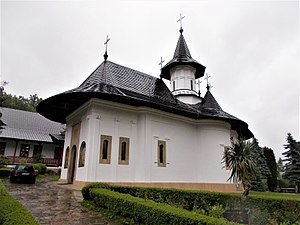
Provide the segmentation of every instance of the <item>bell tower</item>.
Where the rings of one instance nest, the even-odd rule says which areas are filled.
[[[196,90],[196,80],[203,76],[205,71],[206,67],[202,65],[192,58],[189,50],[185,40],[183,34],[182,24],[179,30],[180,34],[174,54],[173,59],[166,64],[161,70],[161,77],[170,81],[170,88],[174,96],[179,100],[185,103],[192,104],[196,104],[201,102],[201,99],[199,95]],[[183,17],[180,16],[178,22],[182,23],[182,21]]]

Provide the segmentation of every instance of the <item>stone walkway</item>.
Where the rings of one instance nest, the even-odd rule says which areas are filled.
[[[75,189],[68,185],[60,185],[50,182],[45,179],[41,180],[37,180],[36,184],[11,184],[8,179],[4,179],[3,182],[6,187],[8,192],[18,200],[24,207],[28,209],[41,225],[113,225],[117,225],[117,223],[107,218],[103,217],[98,213],[85,208],[80,203],[83,199],[80,191]]]

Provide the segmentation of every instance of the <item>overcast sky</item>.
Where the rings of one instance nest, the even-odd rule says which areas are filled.
[[[1,1],[1,79],[10,82],[5,88],[6,93],[28,97],[31,93],[46,98],[79,86],[102,61],[105,50],[104,43],[107,34],[111,39],[108,46],[108,60],[140,71],[158,77],[160,73],[159,61],[161,56],[167,62],[172,59],[179,35],[179,25],[177,21],[181,12],[185,17],[183,21],[184,36],[192,56],[197,61],[206,66],[206,71],[211,77],[209,81],[213,85],[212,92],[224,111],[246,121],[262,147],[266,146],[272,148],[278,158],[284,150],[283,146],[286,142],[287,133],[291,132],[295,139],[299,140],[299,65],[300,61],[299,34],[299,1],[157,1]],[[202,97],[206,92],[204,81],[201,85]]]

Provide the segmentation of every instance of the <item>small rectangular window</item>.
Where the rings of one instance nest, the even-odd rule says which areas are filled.
[[[158,167],[166,167],[166,141],[158,140],[157,153],[157,159]]]
[[[20,157],[28,158],[30,149],[30,145],[28,144],[21,144],[20,156],[19,154]]]
[[[42,157],[42,147],[44,146],[40,145],[34,145],[33,153],[33,157]]]
[[[175,90],[175,81],[173,81],[173,90]]]
[[[100,140],[100,156],[99,163],[106,164],[110,164],[111,160],[111,152],[112,136],[106,135],[101,135]]]
[[[119,140],[119,164],[126,165],[130,164],[129,163],[129,145],[130,143],[129,138],[124,137],[120,137]]]
[[[4,155],[5,154],[6,142],[0,142],[0,155]]]
[[[194,89],[193,80],[189,81],[191,82],[191,90],[193,90]]]

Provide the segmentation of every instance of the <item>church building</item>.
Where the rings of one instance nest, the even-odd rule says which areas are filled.
[[[161,70],[160,78],[155,77],[118,64],[109,60],[105,50],[104,60],[79,87],[48,98],[41,102],[37,107],[37,111],[48,119],[66,124],[66,128],[61,176],[61,181],[81,186],[91,182],[106,182],[116,184],[155,187],[163,187],[230,192],[237,190],[237,186],[228,182],[229,172],[221,162],[225,147],[231,145],[231,141],[241,137],[248,139],[253,136],[246,123],[236,117],[224,112],[212,94],[209,85],[203,98],[196,84],[204,76],[206,67],[193,59],[187,46],[181,27],[179,38],[173,57]],[[164,79],[170,81],[170,89],[165,84]]]

